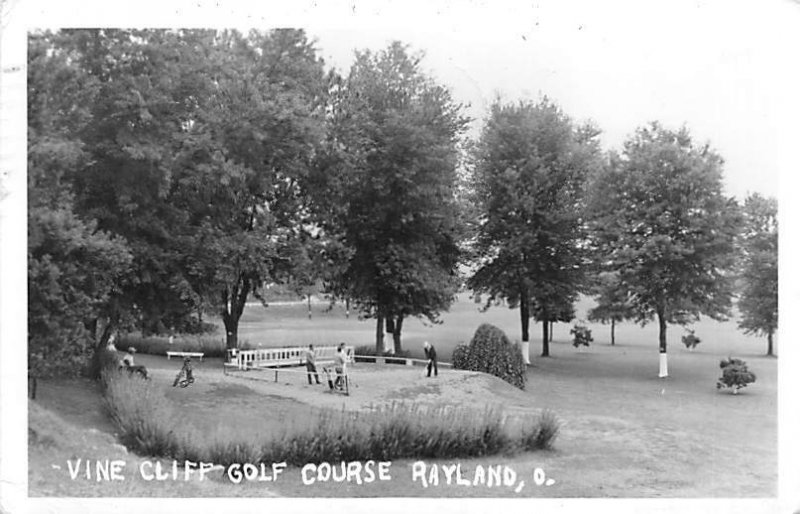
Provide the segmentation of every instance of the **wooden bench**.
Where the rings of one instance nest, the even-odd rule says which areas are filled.
[[[197,357],[202,363],[204,352],[193,352],[171,351],[167,351],[166,353],[168,360],[173,356],[178,357]]]

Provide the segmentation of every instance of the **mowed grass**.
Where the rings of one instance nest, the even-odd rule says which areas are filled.
[[[519,494],[504,488],[438,486],[425,488],[410,479],[413,461],[393,462],[393,481],[359,485],[330,483],[305,486],[300,482],[298,469],[285,473],[280,482],[233,485],[221,483],[197,495],[262,495],[358,497],[405,496],[663,497],[763,497],[777,494],[777,359],[764,357],[765,340],[741,335],[733,321],[720,323],[706,319],[692,327],[703,341],[692,353],[680,344],[681,327],[669,327],[670,378],[658,379],[657,326],[618,325],[616,347],[609,346],[609,326],[590,324],[595,340],[591,347],[578,352],[569,341],[569,324],[556,325],[550,358],[540,358],[540,326],[531,324],[531,362],[524,396],[532,408],[553,410],[563,424],[553,451],[528,453],[517,456],[459,460],[467,474],[478,465],[507,464],[529,483]],[[309,321],[305,304],[248,307],[242,320],[240,336],[254,344],[274,346],[344,342],[357,345],[374,343],[374,320],[359,321],[354,314],[347,320],[340,305],[327,312],[317,304]],[[409,319],[404,328],[403,346],[421,356],[422,340],[435,344],[442,360],[449,360],[454,345],[468,341],[480,322],[493,322],[513,339],[519,340],[518,312],[500,306],[481,314],[477,305],[463,297],[443,319],[442,325],[428,325]],[[242,388],[219,388],[192,407],[196,414],[209,416],[209,423],[222,424],[228,421],[257,430],[280,425],[286,417],[301,416],[307,407],[291,400],[250,393],[245,381]],[[745,359],[759,380],[736,396],[715,389],[719,360],[730,355]],[[63,388],[44,389],[42,401],[57,409],[66,409],[70,399]],[[532,477],[537,467],[555,481],[549,486],[533,486]],[[145,364],[178,369],[178,365],[159,357],[141,356]],[[213,375],[220,364],[212,360],[197,366]],[[157,495],[181,495],[161,483]],[[486,393],[502,403],[503,390]],[[583,316],[591,301],[579,304],[579,316]],[[84,405],[67,414],[78,416]],[[60,399],[47,401],[48,391]],[[178,390],[167,395],[177,400]]]
[[[249,304],[244,311],[239,327],[239,338],[254,346],[271,347],[307,345],[331,345],[342,341],[355,346],[375,345],[375,319],[360,319],[354,310],[346,318],[344,304],[312,303],[312,315],[309,320],[307,304],[303,302],[281,302],[266,307],[256,304]],[[503,305],[494,306],[483,313],[481,304],[474,302],[467,293],[461,293],[449,311],[442,314],[440,324],[414,318],[404,321],[402,336],[403,349],[408,350],[416,357],[423,357],[422,343],[427,340],[436,346],[440,360],[449,361],[453,348],[460,343],[468,343],[478,326],[484,322],[492,323],[503,329],[512,341],[520,342],[521,338],[519,311]],[[729,353],[746,357],[763,355],[766,351],[766,339],[745,335],[736,328],[735,318],[724,323],[704,318],[699,322],[689,326],[702,341],[694,352],[725,356]],[[643,326],[630,322],[616,324],[616,344],[648,347],[657,353],[658,335],[657,322]],[[610,344],[610,325],[586,322],[595,339],[593,347]],[[668,331],[669,352],[687,351],[679,339],[685,333],[683,327],[670,325]],[[531,358],[541,354],[541,324],[530,321]],[[556,344],[569,341],[572,324],[558,323],[554,325],[553,340]],[[581,298],[576,307],[578,319],[586,319],[586,312],[595,304],[590,298]],[[222,323],[218,322],[220,335],[225,333]],[[386,345],[391,344],[391,334],[386,334]]]
[[[554,451],[519,461],[521,468],[543,466],[550,476],[561,477],[552,487],[531,489],[528,494],[550,496],[734,496],[769,496],[777,494],[777,359],[766,357],[766,339],[745,335],[736,328],[736,317],[724,323],[705,318],[689,326],[702,342],[691,352],[680,341],[685,329],[672,325],[668,328],[669,378],[658,379],[658,324],[640,325],[628,322],[616,325],[614,346],[610,345],[610,325],[587,323],[595,338],[591,346],[580,351],[571,346],[570,324],[555,324],[549,358],[541,358],[541,325],[530,322],[531,360],[526,391],[533,407],[552,409],[565,424]],[[284,304],[267,307],[249,305],[242,319],[239,335],[255,345],[276,346],[313,343],[319,345],[345,341],[356,346],[374,344],[375,320],[359,320],[353,313],[346,320],[343,306],[312,304],[312,319],[308,318],[306,304]],[[519,311],[498,305],[483,313],[480,306],[463,293],[438,325],[409,318],[403,328],[403,348],[422,358],[422,341],[434,343],[442,361],[447,361],[456,345],[470,340],[479,323],[490,322],[502,328],[513,341],[520,341]],[[730,355],[745,359],[759,380],[736,396],[715,388],[719,360]],[[393,495],[392,487],[413,495],[457,494],[445,488],[432,491],[396,482],[365,488],[319,486],[320,492],[331,495]],[[578,318],[584,318],[593,301],[584,297],[577,306]],[[487,491],[461,489],[457,495],[487,495]],[[285,494],[302,494],[303,487],[289,488]]]

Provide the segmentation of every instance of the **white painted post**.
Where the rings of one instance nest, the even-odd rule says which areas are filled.
[[[659,378],[663,378],[668,376],[667,357],[667,353],[665,352],[663,353],[659,353]]]
[[[527,366],[531,364],[529,354],[530,350],[530,342],[528,341],[522,341],[521,346],[522,354],[524,362]]]

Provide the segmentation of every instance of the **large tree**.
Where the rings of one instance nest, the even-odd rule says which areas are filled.
[[[265,33],[253,32],[245,36],[233,31],[216,34],[212,46],[207,52],[207,71],[201,96],[192,100],[196,105],[192,119],[183,127],[175,171],[174,204],[189,215],[181,238],[187,249],[185,263],[192,289],[220,315],[225,326],[227,347],[238,347],[238,324],[248,298],[270,283],[289,279],[294,256],[303,254],[312,222],[306,203],[306,182],[322,137],[325,95],[323,63],[302,30],[276,30]]]
[[[755,193],[746,198],[743,211],[744,221],[740,238],[743,261],[740,272],[741,288],[737,306],[741,316],[739,327],[747,334],[767,335],[767,355],[774,355],[773,338],[778,326],[778,235],[777,202],[772,198],[767,198]]]
[[[28,67],[28,342],[29,372],[33,377],[79,371],[97,345],[105,343],[109,335],[109,330],[96,331],[98,324],[107,329],[110,324],[98,322],[121,315],[117,307],[121,299],[121,290],[130,276],[131,255],[125,240],[97,229],[97,221],[76,214],[71,178],[86,166],[90,157],[76,136],[91,119],[88,107],[96,92],[93,78],[72,66],[66,53],[53,50],[51,35],[35,35],[30,39]]]
[[[86,155],[83,164],[64,177],[74,193],[76,213],[85,218],[95,220],[99,229],[126,238],[133,257],[133,272],[121,295],[121,312],[108,318],[103,333],[111,333],[126,312],[134,314],[140,327],[146,331],[177,322],[193,311],[191,289],[180,262],[181,247],[176,244],[176,232],[186,217],[172,203],[170,197],[175,159],[178,154],[178,137],[192,118],[196,93],[201,84],[192,74],[193,69],[201,77],[204,60],[194,51],[212,36],[213,32],[146,30],[68,30],[35,38],[46,43],[45,60],[63,59],[68,68],[86,78],[84,85],[67,83],[61,92],[74,100],[68,109],[60,109],[55,116],[66,119],[82,112],[86,121],[69,132]]]
[[[182,322],[187,316],[210,308],[224,319],[228,347],[237,347],[238,322],[248,298],[259,288],[286,275],[308,228],[303,185],[321,137],[325,100],[323,63],[302,31],[280,30],[242,34],[235,31],[179,30],[80,30],[57,33],[52,48],[66,56],[67,64],[91,78],[92,100],[78,104],[87,112],[87,122],[73,133],[89,158],[71,177],[77,212],[96,221],[99,229],[124,236],[133,252],[134,279],[127,285],[124,297],[130,301],[144,329],[157,331]]]
[[[592,234],[601,270],[617,274],[623,295],[628,297],[636,320],[644,324],[656,318],[659,325],[660,376],[667,376],[667,327],[669,323],[686,324],[703,314],[715,319],[724,319],[729,313],[732,291],[732,272],[735,261],[735,241],[739,221],[737,203],[722,193],[722,159],[707,145],[695,145],[686,127],[673,132],[655,122],[638,130],[625,142],[623,154],[594,177],[590,205]]]
[[[324,223],[325,230],[342,244],[347,263],[329,284],[337,296],[350,299],[363,315],[377,320],[376,345],[381,351],[385,323],[392,332],[395,352],[400,350],[403,321],[410,317],[424,317],[436,323],[440,312],[450,307],[458,284],[457,267],[459,257],[456,201],[455,196],[459,137],[467,123],[447,89],[433,81],[420,67],[421,55],[412,55],[403,44],[395,42],[381,52],[358,52],[348,76],[335,83],[329,118],[331,129],[328,145],[330,157],[322,169],[321,188],[332,213]]]
[[[479,211],[474,248],[478,266],[466,284],[476,293],[486,298],[485,307],[504,300],[511,308],[519,307],[523,347],[527,347],[530,316],[542,322],[542,356],[549,356],[549,322],[562,320],[581,289],[584,280],[585,238],[582,203],[585,178],[599,162],[598,131],[590,125],[578,126],[557,106],[545,98],[538,103],[524,102],[513,104],[494,103],[473,154],[473,200]]]

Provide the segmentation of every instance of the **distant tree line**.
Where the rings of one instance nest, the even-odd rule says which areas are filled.
[[[223,321],[228,348],[238,347],[238,325],[246,303],[276,283],[304,295],[317,290],[375,320],[375,344],[382,350],[386,332],[399,352],[404,320],[422,316],[435,324],[465,286],[488,308],[499,303],[519,309],[523,342],[529,340],[529,319],[542,323],[542,355],[549,355],[550,324],[574,318],[574,302],[581,293],[598,297],[593,319],[616,322],[626,319],[660,322],[660,349],[665,353],[667,323],[686,323],[702,314],[718,318],[729,315],[733,294],[738,292],[743,330],[768,336],[770,354],[777,325],[777,226],[775,201],[752,194],[741,206],[722,192],[722,159],[707,145],[695,145],[686,129],[673,131],[654,123],[633,133],[619,154],[602,150],[596,125],[576,123],[551,101],[494,102],[475,142],[464,136],[471,121],[449,91],[423,70],[422,57],[396,41],[380,52],[359,51],[347,73],[328,69],[304,31],[130,30],[78,30],[31,33],[28,66],[28,182],[29,366],[34,376],[74,369],[120,329],[150,333],[203,331],[209,314]]]

